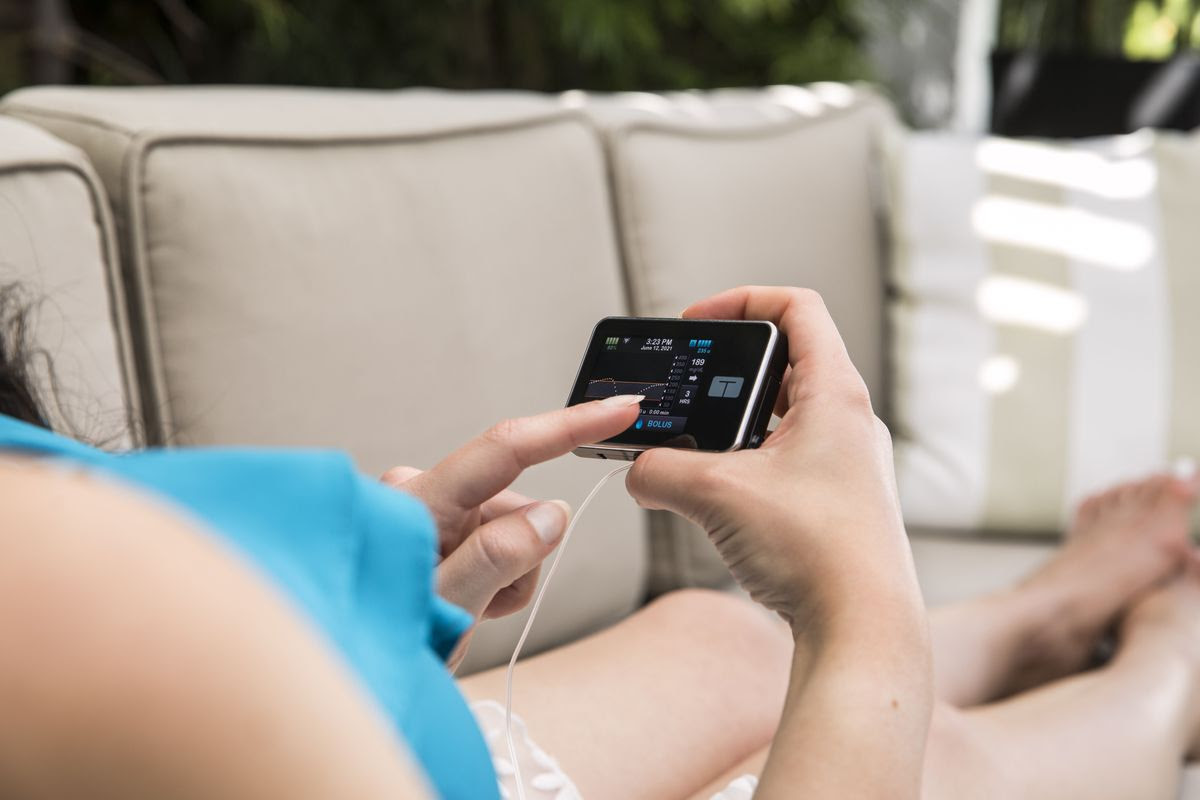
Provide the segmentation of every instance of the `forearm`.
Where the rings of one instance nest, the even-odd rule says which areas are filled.
[[[836,619],[799,632],[787,700],[756,798],[913,798],[919,795],[923,752],[932,705],[932,671],[925,615],[918,595],[905,590],[856,597],[851,607],[839,607]]]

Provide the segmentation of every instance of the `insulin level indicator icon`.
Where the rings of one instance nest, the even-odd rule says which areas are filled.
[[[711,347],[712,343],[712,340],[706,339],[692,339],[688,342],[690,347]]]

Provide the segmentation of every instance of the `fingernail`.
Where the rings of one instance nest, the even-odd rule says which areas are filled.
[[[606,405],[616,407],[625,407],[638,405],[645,399],[645,395],[617,395],[605,399],[600,402]]]
[[[546,544],[550,544],[558,540],[563,534],[570,516],[570,505],[560,500],[536,504],[526,512],[527,519],[541,540]]]

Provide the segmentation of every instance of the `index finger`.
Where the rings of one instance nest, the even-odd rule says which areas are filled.
[[[775,323],[787,337],[790,363],[794,374],[803,375],[806,382],[845,381],[849,375],[857,376],[842,339],[819,294],[809,289],[781,287],[743,286],[723,292],[689,306],[683,313],[684,318],[767,320]],[[799,382],[790,380],[789,396]]]
[[[528,417],[511,419],[498,424],[456,451],[426,473],[412,480],[423,483],[421,495],[428,503],[467,509],[479,506],[506,488],[527,468],[570,452],[577,447],[610,438],[629,427],[637,418],[642,397],[637,395],[621,395]]]

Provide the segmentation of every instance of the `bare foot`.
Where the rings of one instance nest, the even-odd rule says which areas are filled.
[[[1145,596],[1130,608],[1120,624],[1120,647],[1116,662],[1142,660],[1151,660],[1161,667],[1174,663],[1190,689],[1191,702],[1183,704],[1187,710],[1181,717],[1187,729],[1181,731],[1184,742],[1190,742],[1188,758],[1193,761],[1200,750],[1200,557],[1194,553],[1187,557],[1182,572]]]
[[[1152,639],[1156,645],[1167,646],[1200,668],[1200,556],[1193,553],[1186,559],[1184,567],[1177,575],[1146,594],[1131,607],[1121,621],[1119,635],[1122,651],[1148,643]]]
[[[1182,480],[1163,474],[1145,480],[1123,484],[1087,499],[1078,510],[1074,524],[1059,552],[1048,563],[1012,590],[1027,606],[1039,609],[1036,625],[1032,626],[1012,691],[1024,689],[1086,668],[1101,637],[1136,598],[1175,572],[1188,559],[1190,516],[1200,485],[1197,479]]]

